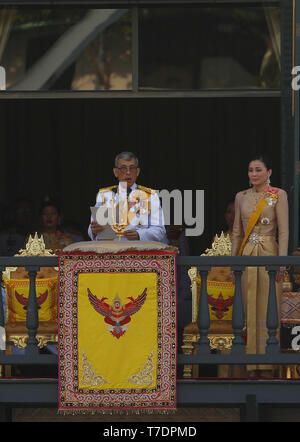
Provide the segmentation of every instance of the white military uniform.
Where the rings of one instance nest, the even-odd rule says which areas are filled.
[[[168,244],[164,223],[163,214],[157,192],[155,190],[138,185],[135,182],[128,194],[128,226],[127,230],[136,229],[140,240],[145,241],[159,241]],[[117,192],[119,186],[115,185],[110,187],[100,189],[97,195],[95,207],[99,207],[103,206],[111,208],[113,204],[118,205],[119,201],[119,196]],[[89,236],[92,240],[101,239],[101,233],[96,236],[91,232],[91,224],[88,229]],[[121,240],[127,240],[124,236]]]

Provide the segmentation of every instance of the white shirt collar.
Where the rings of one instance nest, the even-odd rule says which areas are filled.
[[[131,187],[131,191],[138,189],[136,188],[138,187],[136,183],[134,183]]]

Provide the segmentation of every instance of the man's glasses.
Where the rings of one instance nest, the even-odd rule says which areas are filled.
[[[128,170],[129,172],[130,173],[134,173],[132,172],[136,171],[137,167],[135,166],[125,167],[127,166],[121,166],[123,167],[118,167],[118,170],[123,174],[125,174]]]

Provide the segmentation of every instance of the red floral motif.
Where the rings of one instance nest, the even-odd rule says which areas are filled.
[[[276,204],[276,200],[278,199],[278,194],[279,190],[280,189],[269,186],[264,187],[265,199],[268,203],[268,205],[273,206]]]
[[[279,189],[274,187],[268,186],[267,185],[264,189],[264,192],[274,196],[276,195],[276,197],[279,191]]]

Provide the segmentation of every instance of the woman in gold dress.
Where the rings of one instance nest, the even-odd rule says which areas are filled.
[[[270,186],[271,167],[267,159],[261,156],[257,156],[248,164],[249,189],[237,193],[235,200],[235,217],[232,236],[232,255],[262,256],[287,255],[288,247],[288,204],[286,192],[281,189]],[[247,353],[265,353],[266,341],[268,337],[266,322],[269,286],[269,277],[264,267],[250,267],[244,272],[242,285],[247,331]],[[266,377],[272,374],[273,367],[267,365],[247,366],[252,375]],[[278,312],[280,312],[280,283],[276,285]],[[281,267],[276,276],[277,283],[282,280],[285,268]]]
[[[54,253],[57,252],[73,242],[73,240],[70,234],[64,231],[61,227],[61,216],[60,209],[58,205],[55,201],[46,201],[41,208],[40,215],[41,213],[41,223],[42,225],[39,233],[43,234],[43,238],[45,243],[46,249],[51,249]]]

